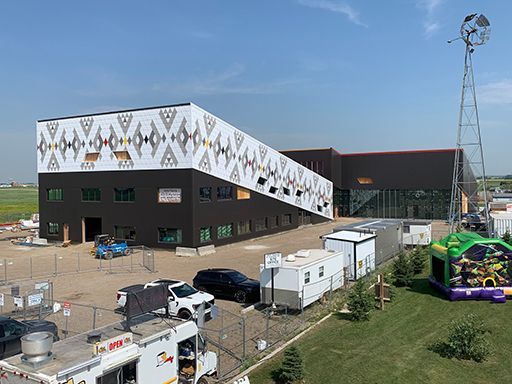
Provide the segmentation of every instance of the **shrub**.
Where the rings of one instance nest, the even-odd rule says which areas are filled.
[[[289,346],[284,352],[284,357],[281,366],[275,373],[275,378],[278,383],[286,384],[291,383],[302,381],[304,379],[305,373],[304,365],[302,355],[297,347],[293,346]]]
[[[409,259],[404,252],[400,252],[398,256],[394,261],[392,265],[394,284],[399,287],[402,286],[411,286],[412,284],[414,272],[413,267]]]
[[[457,320],[451,322],[449,329],[447,340],[440,340],[431,345],[430,349],[443,357],[460,359],[465,360],[473,360],[477,362],[482,362],[490,354],[491,348],[485,336],[487,331],[482,321],[478,319],[474,314],[468,314]]]
[[[369,320],[369,316],[370,312],[375,306],[375,301],[372,293],[367,288],[362,278],[356,282],[356,283],[352,288],[349,293],[347,304],[347,306],[351,313],[351,319],[355,321],[365,321]]]
[[[413,271],[413,274],[418,274],[422,273],[425,267],[428,257],[428,248],[424,247],[417,247],[409,254],[411,266]]]
[[[501,238],[503,241],[510,245],[512,245],[512,244],[511,240],[512,241],[510,232],[507,230],[503,235]]]

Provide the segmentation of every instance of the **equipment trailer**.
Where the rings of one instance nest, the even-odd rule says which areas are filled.
[[[178,384],[190,383],[197,384],[208,384],[207,377],[217,373],[217,355],[207,350],[206,345],[193,321],[186,321],[163,319],[151,314],[146,314],[130,321],[130,330],[125,329],[125,322],[115,324],[98,329],[91,333],[67,338],[52,345],[42,332],[27,335],[26,346],[21,354],[0,361],[0,384]]]

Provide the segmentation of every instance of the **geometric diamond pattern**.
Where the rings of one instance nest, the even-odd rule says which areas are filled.
[[[101,114],[76,118],[61,119],[37,123],[38,172],[82,172],[152,170],[173,168],[188,169],[193,168],[224,180],[327,217],[332,217],[332,183],[324,178],[205,111],[193,105],[181,105],[168,107]],[[132,160],[117,160],[114,151],[127,150]],[[90,162],[84,162],[86,152],[99,152],[98,160]],[[267,180],[263,186],[257,182],[260,176]],[[322,213],[317,210],[319,206],[324,208]]]

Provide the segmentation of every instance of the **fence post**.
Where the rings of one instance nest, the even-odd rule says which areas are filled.
[[[34,278],[33,277],[33,263],[32,256],[30,256],[30,279]]]
[[[268,307],[265,313],[266,315],[266,323],[265,336],[265,340],[267,344],[267,348],[270,344],[269,339],[269,325],[270,315],[270,311],[268,311]]]
[[[77,252],[77,272],[80,272],[80,252]]]
[[[96,319],[97,309],[94,305],[93,310],[93,321],[92,328],[93,330],[96,329]]]
[[[7,259],[4,259],[4,281],[7,282]]]
[[[134,254],[133,249],[130,253],[130,272],[133,272],[133,252]]]
[[[243,346],[242,355],[242,359],[245,360],[246,354],[246,332],[245,323],[245,319],[243,316],[242,319],[241,323],[242,329],[242,338]]]
[[[55,252],[54,257],[54,276],[57,276],[57,256]]]
[[[333,276],[331,276],[330,279],[330,299],[329,299],[332,305],[333,288]]]
[[[109,273],[112,273],[112,261],[113,257],[109,259]]]

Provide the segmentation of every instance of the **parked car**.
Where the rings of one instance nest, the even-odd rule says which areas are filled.
[[[54,341],[59,340],[57,326],[53,322],[42,320],[32,320],[18,321],[8,317],[0,316],[0,359],[4,359],[8,357],[21,353],[21,337],[27,334],[37,332],[43,331],[52,333],[54,336]]]
[[[257,302],[260,300],[260,285],[259,281],[249,278],[240,272],[230,269],[215,268],[198,271],[193,280],[193,286],[202,291],[211,293],[215,296],[234,300],[240,303]]]
[[[205,292],[199,291],[187,283],[183,281],[167,279],[159,279],[146,283],[145,285],[139,284],[130,286],[120,289],[117,293],[117,304],[119,308],[125,307],[127,293],[131,292],[135,293],[146,288],[164,284],[168,287],[168,304],[167,313],[165,309],[154,311],[161,314],[166,314],[172,317],[177,317],[185,319],[190,319],[195,313],[200,305],[204,302],[206,303],[205,313],[208,318],[211,312],[211,307],[214,303],[215,299],[213,295]]]

